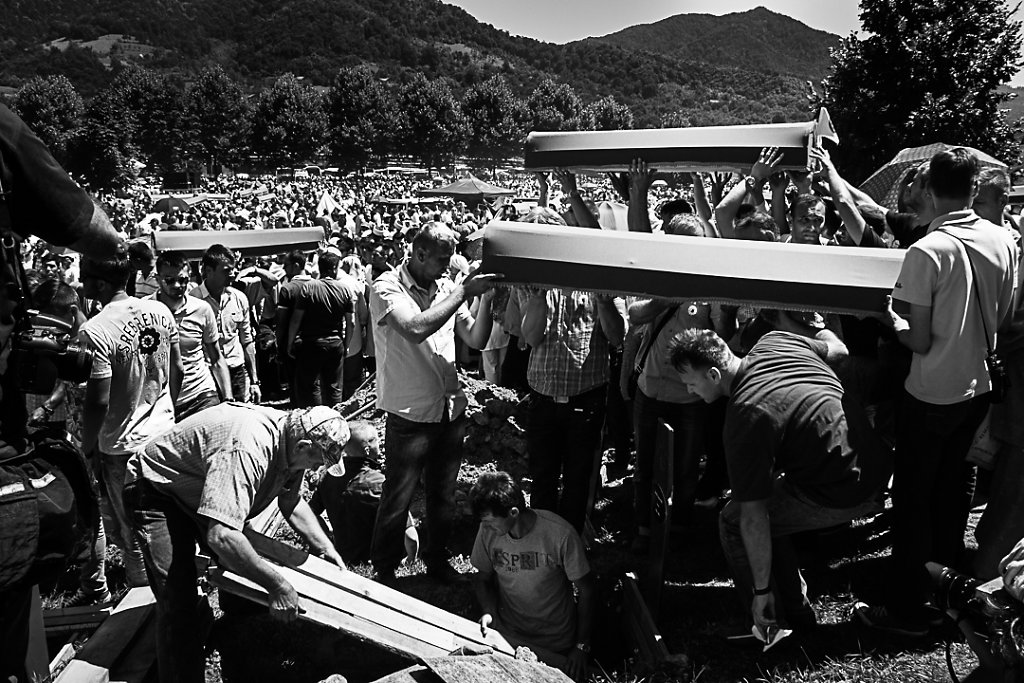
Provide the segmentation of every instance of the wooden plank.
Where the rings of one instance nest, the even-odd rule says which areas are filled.
[[[499,634],[491,628],[487,637],[481,636],[478,624],[351,572],[342,570],[332,563],[280,542],[246,530],[246,535],[258,553],[278,563],[346,591],[425,623],[441,628],[469,642],[490,647],[497,652],[513,656],[516,650]]]
[[[110,669],[131,646],[138,633],[143,630],[146,623],[152,618],[155,608],[155,599],[149,587],[132,588],[112,612],[108,618],[86,643],[57,679],[57,683],[108,683]]]
[[[424,662],[430,670],[446,683],[570,683],[571,679],[560,670],[543,664],[525,662],[498,655],[480,655],[465,657],[449,657],[429,659]]]
[[[273,538],[277,533],[281,526],[285,521],[282,513],[278,505],[277,499],[274,499],[266,508],[254,517],[246,521],[246,526],[263,535]]]
[[[630,635],[634,638],[637,651],[643,658],[643,663],[647,666],[653,668],[658,666],[669,654],[662,637],[648,611],[647,606],[640,593],[635,574],[631,573],[626,573],[623,582],[623,607],[627,614],[627,618],[635,626]]]
[[[42,613],[42,605],[38,585],[33,585],[31,592],[31,603],[29,619],[29,629],[28,648],[25,662],[26,670],[30,677],[41,680],[46,678],[49,674],[49,658]]]
[[[103,608],[93,608],[89,611],[80,611],[69,614],[52,614],[64,610],[47,610],[43,612],[43,622],[47,631],[60,627],[72,626],[77,625],[82,628],[94,628],[101,624],[111,613],[112,608],[108,606]]]
[[[300,595],[299,600],[304,613],[299,616],[304,620],[337,629],[364,642],[375,644],[401,656],[413,659],[422,659],[428,657],[445,656],[447,652],[401,633],[395,632],[361,618],[346,614]],[[221,568],[210,570],[209,581],[220,589],[264,605],[268,604],[269,600],[266,591],[255,583]]]
[[[75,650],[73,642],[67,642],[59,649],[57,653],[50,662],[49,669],[51,676],[59,669],[69,662],[75,656]]]
[[[643,592],[652,620],[657,620],[664,578],[664,567],[668,549],[671,524],[671,515],[674,493],[674,429],[659,418],[657,426],[653,471],[653,489],[651,499],[651,554],[644,581]]]
[[[101,613],[105,616],[109,615],[114,607],[108,603],[101,605],[88,605],[79,607],[63,608],[43,610],[43,615],[44,621],[57,618],[65,618],[84,615],[91,616],[97,615]]]

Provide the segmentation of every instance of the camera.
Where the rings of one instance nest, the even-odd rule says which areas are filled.
[[[969,636],[968,642],[982,661],[998,662],[1002,670],[1011,673],[1024,672],[1024,604],[1016,600],[1000,587],[994,591],[977,579],[961,574],[950,568],[928,562],[927,568],[932,580],[933,594],[936,606],[948,612],[955,612],[962,631],[966,625],[978,638],[977,642]],[[984,651],[978,649],[983,645]]]
[[[92,366],[93,352],[77,343],[73,337],[71,325],[65,321],[28,309],[20,318],[11,339],[12,350],[10,364],[16,374],[18,387],[26,393],[49,394],[58,380],[80,383],[88,380]]]

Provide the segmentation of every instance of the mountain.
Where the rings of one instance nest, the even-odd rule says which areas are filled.
[[[523,97],[546,77],[571,84],[586,102],[610,95],[633,108],[637,126],[751,123],[807,119],[804,80],[821,78],[827,62],[821,50],[832,37],[764,9],[723,17],[685,15],[600,38],[559,45],[516,36],[479,21],[459,8],[433,0],[4,0],[0,5],[0,25],[5,27],[0,46],[0,86],[15,86],[36,74],[65,73],[86,97],[103,87],[107,66],[129,58],[186,80],[201,67],[216,62],[253,92],[281,74],[289,71],[316,85],[328,85],[339,68],[364,63],[374,65],[380,76],[402,81],[415,72],[452,79],[458,87],[467,87],[500,72]],[[141,59],[134,48],[98,55],[80,43],[61,52],[41,48],[57,38],[90,42],[107,34],[122,34],[153,53]],[[713,50],[683,47],[683,43],[721,45]],[[739,42],[747,47],[730,50]]]
[[[829,49],[839,46],[839,36],[811,28],[792,18],[759,7],[749,11],[718,16],[703,14],[680,14],[655,23],[634,26],[596,39],[626,49],[640,49],[667,55],[687,61],[701,61],[722,66],[789,75],[805,80],[819,81],[826,75],[831,63]]]

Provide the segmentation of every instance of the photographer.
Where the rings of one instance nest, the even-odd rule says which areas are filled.
[[[22,300],[27,296],[19,256],[18,239],[32,232],[51,243],[68,247],[96,257],[104,257],[114,252],[119,240],[107,217],[55,161],[44,145],[17,116],[0,104],[0,231],[4,236],[0,257],[0,361],[0,482],[16,480],[21,460],[9,460],[27,450],[27,416],[23,395],[18,389],[10,357],[12,341],[22,309]],[[28,642],[28,619],[31,607],[31,588],[39,579],[39,557],[18,557],[24,545],[21,534],[28,533],[24,518],[8,513],[17,509],[18,501],[5,495],[0,497],[0,575],[0,680],[29,681],[25,665]],[[87,486],[74,488],[80,513],[95,506],[95,498]],[[67,481],[84,472],[84,468],[63,478]]]

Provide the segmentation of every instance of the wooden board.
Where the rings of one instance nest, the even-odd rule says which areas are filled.
[[[651,550],[650,559],[644,579],[643,592],[652,620],[657,621],[664,578],[664,568],[669,542],[672,506],[674,499],[674,429],[659,418],[657,426],[652,482],[653,488],[651,499]]]
[[[342,612],[300,595],[300,604],[304,612],[300,617],[305,620],[339,630],[362,641],[375,644],[398,655],[418,660],[428,657],[445,656],[447,652],[404,634],[373,623],[365,619]],[[220,589],[264,605],[269,603],[266,591],[260,586],[222,568],[210,570],[209,581]]]
[[[140,638],[144,638],[155,610],[155,599],[149,587],[132,588],[104,622],[56,679],[57,683],[107,683],[110,679],[110,669],[136,646]],[[148,631],[150,640],[156,635],[152,631]]]
[[[633,573],[626,573],[623,582],[623,605],[627,631],[632,642],[633,650],[637,657],[647,668],[652,669],[658,666],[669,654],[662,637],[648,611],[647,606],[640,593],[636,577]]]
[[[246,521],[246,526],[263,535],[273,538],[276,534],[285,520],[279,507],[276,497],[266,508],[254,517]]]
[[[246,536],[259,554],[279,564],[297,571],[375,604],[383,606],[423,623],[438,627],[469,643],[491,647],[496,652],[514,656],[516,650],[499,634],[491,628],[487,637],[481,636],[478,624],[351,572],[342,570],[332,563],[280,542],[246,530]]]
[[[438,658],[425,660],[425,665],[446,683],[570,683],[572,679],[560,670],[543,664],[522,661],[498,655],[478,655],[472,656]]]

